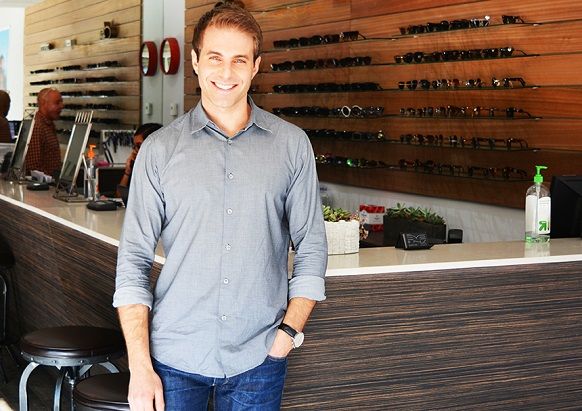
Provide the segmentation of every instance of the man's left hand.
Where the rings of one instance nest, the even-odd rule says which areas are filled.
[[[293,347],[291,338],[288,334],[281,330],[277,330],[277,334],[272,347],[268,354],[269,356],[279,358],[283,358],[287,356]]]

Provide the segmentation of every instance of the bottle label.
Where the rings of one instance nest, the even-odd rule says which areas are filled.
[[[525,232],[527,233],[536,234],[536,217],[537,199],[538,199],[536,195],[529,195],[526,197],[525,212]]]
[[[551,206],[551,197],[543,197],[538,199],[537,206],[537,225],[536,229],[538,234],[550,234],[550,228]]]

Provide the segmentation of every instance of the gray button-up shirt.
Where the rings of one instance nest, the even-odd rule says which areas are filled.
[[[303,297],[319,301],[325,299],[324,278],[327,261],[327,247],[313,151],[306,135],[301,129],[259,108],[249,99],[252,108],[250,122],[237,135],[229,139],[206,115],[201,104],[145,140],[136,161],[119,249],[114,307],[142,303],[153,309],[151,328],[151,350],[155,359],[174,368],[211,377],[233,376],[255,367],[263,362],[272,344],[290,298]],[[152,296],[148,277],[160,235],[166,256],[166,260]],[[291,280],[287,273],[289,238],[293,241],[296,251]]]

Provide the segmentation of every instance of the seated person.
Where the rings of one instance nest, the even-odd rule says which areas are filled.
[[[11,102],[9,94],[5,90],[0,90],[0,143],[11,143],[11,135],[9,125],[7,118],[6,118],[10,109],[10,102]]]
[[[38,108],[35,118],[35,122],[28,148],[25,163],[25,167],[28,174],[33,170],[41,171],[47,175],[55,177],[59,175],[62,165],[60,147],[54,123],[60,118],[60,114],[63,108],[63,101],[60,92],[53,88],[45,88],[40,91],[37,98]]]
[[[148,136],[157,130],[163,127],[161,124],[155,123],[146,123],[139,127],[135,132],[133,138],[133,147],[132,151],[126,161],[125,166],[124,174],[119,184],[120,186],[125,187],[129,187],[134,163],[142,143]],[[118,191],[116,194],[117,197],[121,197],[121,195]]]

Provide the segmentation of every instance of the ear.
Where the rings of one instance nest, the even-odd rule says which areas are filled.
[[[198,58],[196,53],[195,50],[192,50],[191,53],[192,67],[197,76],[198,74]]]
[[[255,59],[253,70],[252,77],[253,79],[258,72],[260,67],[261,57],[260,55],[256,60]]]

